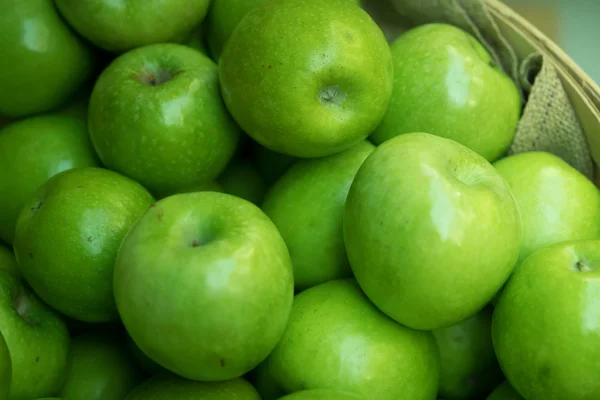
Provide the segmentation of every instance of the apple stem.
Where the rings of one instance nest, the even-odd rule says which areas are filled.
[[[576,267],[577,270],[581,272],[588,272],[592,270],[592,269],[586,262],[582,260],[578,260],[575,267]]]

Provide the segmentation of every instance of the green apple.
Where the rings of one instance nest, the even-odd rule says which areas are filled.
[[[65,382],[59,393],[60,396],[70,400],[123,400],[131,390],[135,388],[142,380],[142,374],[131,356],[124,339],[119,335],[110,335],[95,332],[86,334],[73,338],[70,346]]]
[[[137,345],[133,340],[129,334],[127,334],[127,343],[129,347],[131,353],[137,363],[143,371],[145,373],[148,375],[155,375],[161,372],[166,371],[161,366],[145,354]]]
[[[520,260],[524,259],[533,252],[544,247],[566,241],[592,239],[600,239],[600,190],[589,180],[579,172],[557,156],[544,152],[527,152],[505,158],[493,164],[501,176],[508,182],[520,208],[523,227],[523,238],[521,243]]]
[[[488,303],[508,279],[517,261],[522,233],[518,207],[507,183],[485,159],[457,142],[425,133],[399,135],[380,145],[367,159],[359,170],[348,195],[344,218],[344,239],[351,267],[362,289],[378,308],[398,322],[411,328],[429,330],[451,326],[477,313]]]
[[[21,272],[29,284],[44,301],[57,310],[72,318],[87,322],[104,322],[119,319],[113,295],[113,268],[119,246],[126,233],[153,202],[151,195],[139,184],[115,172],[98,168],[79,168],[62,172],[44,183],[22,209],[17,225],[14,248]]]
[[[242,378],[236,378],[231,380],[219,382],[200,382],[188,380],[168,373],[163,373],[151,378],[134,389],[126,398],[126,400],[194,400],[198,399],[207,400],[227,400],[231,399],[248,400],[260,400],[260,397],[252,385]]]
[[[163,367],[185,378],[203,381],[221,381],[240,376],[250,371],[266,358],[281,337],[289,316],[293,299],[293,272],[287,248],[275,226],[259,208],[247,201],[228,194],[213,192],[199,192],[175,195],[157,202],[139,221],[124,239],[115,264],[114,286],[116,301],[122,320],[130,335],[143,352]]]
[[[267,194],[262,208],[278,228],[288,247],[294,270],[295,289],[300,290],[331,280],[352,276],[344,245],[343,234],[343,219],[345,202],[351,184],[359,168],[375,148],[369,141],[363,141],[340,153],[325,157],[301,160],[294,164]],[[308,229],[298,229],[305,224]]]
[[[287,393],[276,380],[271,372],[267,361],[262,363],[255,369],[251,373],[251,381],[262,398],[264,400],[276,400],[285,395]]]
[[[246,14],[253,9],[262,4],[266,0],[212,0],[205,22],[206,26],[207,38],[208,45],[212,58],[218,62],[224,48],[236,27]],[[349,0],[359,5],[361,0]]]
[[[439,395],[445,399],[480,399],[487,394],[501,382],[503,378],[494,350],[491,335],[491,329],[493,309],[490,305],[473,316],[452,326],[434,330],[433,334],[440,354],[440,386]]]
[[[55,395],[62,385],[66,368],[69,343],[69,336],[66,326],[59,316],[39,299],[22,283],[18,277],[5,270],[0,270],[0,333],[4,338],[9,351],[12,364],[12,379],[10,385],[10,391],[9,400],[28,400],[39,397]]]
[[[381,121],[390,100],[393,81],[393,70],[390,50],[383,33],[367,13],[348,0],[272,0],[248,12],[235,29],[220,59],[219,66],[223,97],[229,110],[245,132],[257,141],[272,150],[298,157],[319,157],[339,152],[366,138]]]
[[[255,142],[252,142],[253,146],[252,151],[252,159],[259,173],[262,176],[268,188],[269,187],[282,177],[287,170],[297,159],[289,155],[272,151],[265,147]]]
[[[96,83],[90,100],[89,121],[91,139],[104,165],[136,180],[153,192],[173,191],[216,178],[226,166],[235,151],[239,135],[239,128],[228,114],[220,96],[217,66],[210,59],[194,49],[178,44],[157,44],[138,48],[118,57],[100,76]]]
[[[231,194],[251,202],[257,205],[261,204],[265,195],[266,189],[266,185],[263,178],[255,167],[251,163],[244,160],[234,160],[224,171],[218,179],[218,181],[223,188],[223,192]]]
[[[280,400],[361,400],[366,398],[352,393],[339,391],[335,390],[325,389],[312,389],[314,390],[309,390],[297,392],[280,398]]]
[[[514,272],[498,300],[493,317],[492,332],[494,347],[501,367],[507,379],[524,398],[530,400],[583,400],[600,398],[600,364],[596,361],[600,356],[600,295],[600,240],[586,240],[558,244],[538,250],[525,259]]]
[[[175,42],[201,23],[207,12],[210,0],[159,0],[129,1],[89,0],[84,1],[76,0],[55,0],[58,8],[66,20],[84,37],[96,45],[105,50],[118,53],[154,43]]]
[[[505,381],[499,385],[485,400],[524,400],[516,391],[510,384],[508,381]]]
[[[176,194],[187,193],[199,192],[204,191],[225,192],[225,190],[222,185],[222,184],[215,180],[204,182],[198,182],[186,187],[175,190],[161,191],[155,191],[153,194],[158,201],[164,198],[169,197]]]
[[[224,48],[236,27],[245,15],[251,10],[264,2],[266,0],[212,0],[205,22],[208,48],[213,59],[218,62]]]
[[[63,21],[55,7],[53,0],[4,0],[0,14],[0,47],[2,51],[2,61],[0,65],[0,115],[11,117],[21,117],[51,110],[66,102],[91,75],[93,66],[92,53],[86,46]]]
[[[0,331],[0,400],[8,400],[12,375],[12,366],[9,351],[3,336]]]
[[[325,283],[306,290],[295,297],[291,315],[283,337],[267,360],[269,371],[275,379],[288,393],[310,389],[331,389],[347,391],[367,396],[371,400],[397,400],[434,399],[438,390],[439,364],[436,346],[431,332],[413,330],[396,323],[378,310],[367,298],[353,279],[343,279]]]
[[[405,33],[393,42],[391,48],[394,65],[394,88],[391,102],[384,118],[371,137],[377,145],[397,135],[414,132],[426,132],[454,140],[468,147],[490,161],[494,161],[503,155],[511,144],[520,117],[521,103],[519,92],[515,84],[492,60],[491,56],[475,38],[458,28],[443,24],[430,24],[415,28]]]
[[[0,198],[0,237],[9,244],[13,243],[15,226],[18,215],[25,201],[49,178],[62,171],[74,168],[100,165],[88,135],[86,119],[72,116],[56,115],[44,115],[18,121],[0,130],[0,185],[6,192]]]
[[[4,269],[9,271],[18,275],[20,274],[19,268],[13,251],[4,245],[0,244],[0,269]]]

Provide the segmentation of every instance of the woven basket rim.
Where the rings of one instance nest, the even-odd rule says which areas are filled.
[[[521,30],[531,41],[534,45],[542,51],[550,56],[561,71],[569,76],[587,97],[590,103],[594,105],[597,112],[600,116],[600,86],[584,71],[554,42],[550,39],[535,26],[507,5],[500,0],[485,0],[492,11],[509,21]]]

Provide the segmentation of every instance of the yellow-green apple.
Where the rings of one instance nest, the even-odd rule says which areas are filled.
[[[119,319],[113,295],[113,268],[120,242],[129,229],[154,201],[151,195],[141,185],[115,172],[104,169],[88,167],[68,170],[56,175],[40,187],[23,208],[17,223],[14,248],[22,274],[34,290],[46,303],[69,317],[87,322],[105,322]]]
[[[473,316],[450,327],[437,329],[432,332],[436,341],[440,356],[440,385],[439,396],[447,400],[480,399],[487,394],[499,384],[503,378],[494,350],[491,335],[491,329],[493,308],[489,306]]]
[[[328,389],[315,389],[309,390],[301,391],[281,397],[280,400],[363,400],[367,398],[356,394],[348,392],[334,390]]]
[[[434,399],[438,391],[439,363],[435,342],[430,332],[413,330],[396,323],[378,310],[367,298],[353,279],[342,279],[328,282],[303,291],[295,297],[291,315],[283,337],[267,360],[269,372],[288,393],[309,389],[330,389],[347,391],[365,396],[372,400],[399,400]]]
[[[142,351],[163,367],[185,378],[203,381],[221,381],[238,377],[250,371],[266,358],[279,340],[287,323],[293,299],[293,272],[287,248],[276,227],[258,207],[247,201],[228,194],[213,192],[199,192],[174,195],[159,201],[144,215],[126,236],[119,251],[115,266],[114,287],[117,306],[124,324],[132,338]]]
[[[504,381],[504,382],[497,386],[494,390],[485,400],[524,400],[516,391],[510,384],[508,381]]]
[[[2,129],[0,133],[0,185],[3,189],[0,198],[0,238],[12,245],[14,238],[14,230],[18,215],[25,202],[47,179],[62,171],[79,167],[98,166],[99,162],[89,139],[86,119],[80,116],[50,115],[43,115],[17,121]]]
[[[19,269],[13,250],[1,244],[0,245],[0,269],[4,269],[16,274],[20,274]]]
[[[360,166],[375,148],[369,141],[363,141],[342,152],[321,158],[298,160],[267,193],[262,208],[278,228],[288,247],[294,270],[295,290],[301,290],[331,280],[352,276],[344,245],[343,232],[343,219],[345,202],[351,184]]]
[[[225,169],[218,179],[219,184],[222,186],[224,192],[241,198],[260,206],[264,197],[266,189],[266,185],[263,178],[254,165],[247,161],[236,159]]]
[[[488,161],[468,148],[454,141],[425,133],[413,133],[398,136],[383,143],[368,157],[359,170],[348,194],[344,218],[344,239],[351,267],[360,286],[376,306],[399,323],[415,329],[431,330],[451,326],[479,312],[493,297],[508,279],[517,261],[522,234],[519,210],[508,185]]]
[[[0,331],[0,400],[8,400],[12,375],[12,366],[9,351],[3,336]]]
[[[132,1],[88,0],[84,1],[76,0],[55,0],[58,8],[63,16],[78,33],[99,47],[105,50],[118,53],[154,43],[177,42],[194,28],[200,24],[206,15],[210,0],[156,0]]]
[[[520,254],[520,261],[538,249],[565,241],[592,239],[600,239],[600,190],[589,180],[574,168],[558,157],[546,152],[528,152],[511,156],[498,161],[494,165],[496,169],[509,185],[517,201],[522,216],[523,232]]]
[[[566,242],[543,248],[531,254],[516,269],[501,294],[495,308],[492,326],[493,343],[501,367],[507,379],[522,397],[529,400],[584,400],[600,398],[600,365],[597,361],[600,351],[600,239]]]
[[[393,70],[390,50],[383,33],[367,13],[348,0],[272,0],[252,9],[240,22],[233,32],[219,61],[219,68],[223,97],[229,110],[245,132],[257,141],[272,150],[298,157],[313,157],[329,155],[341,151],[366,138],[381,121],[390,100],[393,81]]]
[[[10,384],[9,400],[29,400],[33,398],[56,395],[63,382],[66,368],[69,343],[69,333],[64,323],[59,316],[38,298],[22,283],[19,277],[5,270],[0,270],[0,334],[4,337],[10,356],[12,367],[12,378]]]
[[[57,11],[53,0],[4,0],[0,14],[0,47],[2,51],[2,61],[0,65],[0,115],[11,117],[21,117],[51,110],[65,103],[85,82],[91,76],[93,65],[93,57],[91,52],[86,46],[64,22]]]
[[[143,375],[131,356],[124,339],[121,335],[92,332],[75,337],[71,341],[68,359],[65,381],[59,393],[61,397],[71,400],[123,400],[143,379]]]
[[[260,400],[260,397],[252,385],[242,378],[237,378],[226,381],[218,382],[201,382],[189,380],[167,373],[162,373],[151,378],[137,387],[127,396],[125,400],[195,400],[199,399],[206,400],[224,400],[228,399],[251,400]]]
[[[520,117],[521,103],[519,92],[513,81],[493,62],[490,54],[476,39],[466,32],[453,26],[442,24],[430,24],[417,27],[403,34],[391,44],[394,69],[394,82],[392,98],[384,118],[371,137],[377,145],[397,135],[415,132],[426,132],[454,140],[468,147],[490,161],[494,161],[503,155],[511,144]]]
[[[235,151],[239,135],[239,128],[229,115],[220,96],[217,66],[208,57],[189,47],[178,44],[156,44],[135,49],[118,57],[99,77],[92,92],[89,109],[89,125],[91,139],[104,165],[138,181],[152,192],[175,191],[216,178],[226,166]]]

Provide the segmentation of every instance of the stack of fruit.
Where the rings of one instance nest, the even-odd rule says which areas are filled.
[[[0,113],[4,126],[0,132],[0,237],[7,245],[0,245],[0,400],[30,400],[54,395],[65,400],[221,399],[356,400],[501,399],[600,400],[600,190],[560,158],[539,151],[506,157],[523,108],[518,89],[475,38],[453,26],[437,24],[415,27],[390,43],[357,1],[345,0],[110,0],[5,0],[0,3]]]

